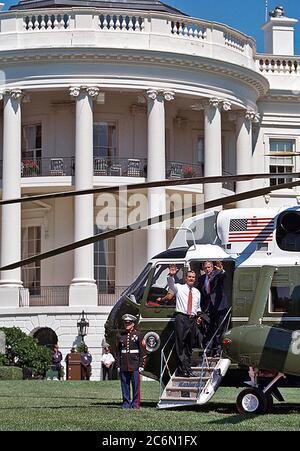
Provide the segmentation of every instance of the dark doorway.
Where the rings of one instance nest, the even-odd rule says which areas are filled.
[[[56,334],[52,329],[48,328],[39,328],[33,335],[33,337],[37,339],[40,345],[43,345],[48,347],[51,348],[58,342],[58,338]]]

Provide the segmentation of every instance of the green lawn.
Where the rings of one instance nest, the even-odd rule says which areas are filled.
[[[271,415],[243,418],[236,414],[235,405],[235,399],[238,392],[236,389],[221,388],[211,402],[202,408],[171,411],[158,411],[156,407],[159,389],[158,382],[142,382],[142,403],[140,411],[130,410],[121,410],[120,405],[121,400],[119,382],[70,382],[48,381],[0,381],[0,430],[49,430],[130,431],[187,431],[222,430],[300,430],[300,389],[288,389],[282,390],[287,402],[286,404],[275,403],[274,411]]]

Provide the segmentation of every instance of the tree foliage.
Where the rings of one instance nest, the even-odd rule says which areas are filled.
[[[28,336],[18,328],[14,327],[10,328],[0,328],[6,334],[6,353],[4,356],[0,356],[0,364],[5,365],[13,365],[22,368],[31,368],[35,376],[44,375],[51,364],[52,357],[51,350],[44,346],[39,345],[37,340],[30,336]]]
[[[78,345],[76,347],[76,351],[81,353],[85,351],[86,345],[83,341]]]

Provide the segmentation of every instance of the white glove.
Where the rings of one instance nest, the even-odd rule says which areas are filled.
[[[143,373],[144,372],[144,368],[143,367],[139,367],[139,373]]]

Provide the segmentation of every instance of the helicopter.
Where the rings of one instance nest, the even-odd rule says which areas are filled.
[[[149,356],[144,375],[161,380],[163,370],[161,363],[165,357],[172,382],[161,397],[159,408],[175,407],[179,405],[202,404],[202,399],[198,403],[188,390],[189,386],[185,380],[184,390],[170,390],[178,378],[172,376],[177,367],[173,352],[160,354],[170,339],[169,348],[174,352],[174,343],[172,339],[175,304],[160,305],[156,300],[167,294],[166,282],[170,264],[176,264],[178,278],[183,280],[184,271],[193,270],[199,275],[203,261],[221,261],[227,275],[225,291],[232,302],[231,318],[227,318],[230,325],[223,339],[223,357],[216,362],[213,372],[222,371],[220,375],[211,374],[215,379],[203,397],[206,403],[216,391],[225,375],[224,384],[232,386],[242,385],[249,369],[250,387],[242,391],[236,400],[239,413],[265,413],[272,408],[273,398],[284,401],[278,389],[278,381],[288,375],[285,386],[300,386],[300,348],[300,211],[300,207],[274,209],[237,209],[206,213],[185,221],[168,249],[152,259],[134,282],[123,294],[109,315],[106,325],[106,339],[113,344],[113,334],[122,327],[121,318],[125,311],[139,316],[139,328],[144,334]],[[210,358],[205,356],[205,364],[193,367],[193,371],[199,369],[199,377],[207,378]],[[195,236],[193,232],[197,227],[198,222],[205,224],[201,236]],[[226,374],[231,362],[238,364]]]
[[[248,387],[237,396],[237,407],[240,414],[255,413],[265,413],[271,410],[274,396],[278,401],[283,401],[278,385],[300,387],[300,283],[298,284],[300,268],[300,210],[299,206],[286,208],[240,209],[213,211],[215,207],[267,194],[278,189],[289,188],[300,184],[300,180],[251,191],[204,203],[205,213],[193,217],[195,206],[189,207],[190,218],[184,221],[169,248],[152,259],[112,308],[105,325],[106,339],[113,347],[115,335],[122,329],[122,315],[128,312],[139,317],[139,330],[143,331],[148,355],[144,375],[160,381],[161,389],[159,408],[166,408],[206,403],[215,393],[220,385],[243,386],[245,378],[249,375]],[[226,273],[226,290],[232,306],[226,318],[227,330],[223,337],[223,355],[217,359],[206,355],[205,350],[193,369],[199,372],[197,377],[187,380],[175,377],[176,363],[173,327],[175,304],[160,305],[155,301],[169,292],[166,282],[169,265],[175,263],[178,269],[178,277],[182,279],[186,271],[192,269],[199,275],[203,261],[221,261]],[[56,255],[96,241],[130,232],[136,229],[137,223],[120,229],[111,230],[91,237],[0,268],[1,272]],[[243,180],[280,177],[273,174],[250,174],[239,176],[217,177],[156,182],[128,185],[128,190],[159,186],[201,183],[216,183],[218,179]],[[98,188],[89,190],[48,194],[0,201],[0,205],[18,202],[27,202],[38,199],[72,196],[114,190],[114,188]],[[138,222],[141,228],[173,218],[182,214],[182,210]],[[300,175],[293,173],[293,180]]]

